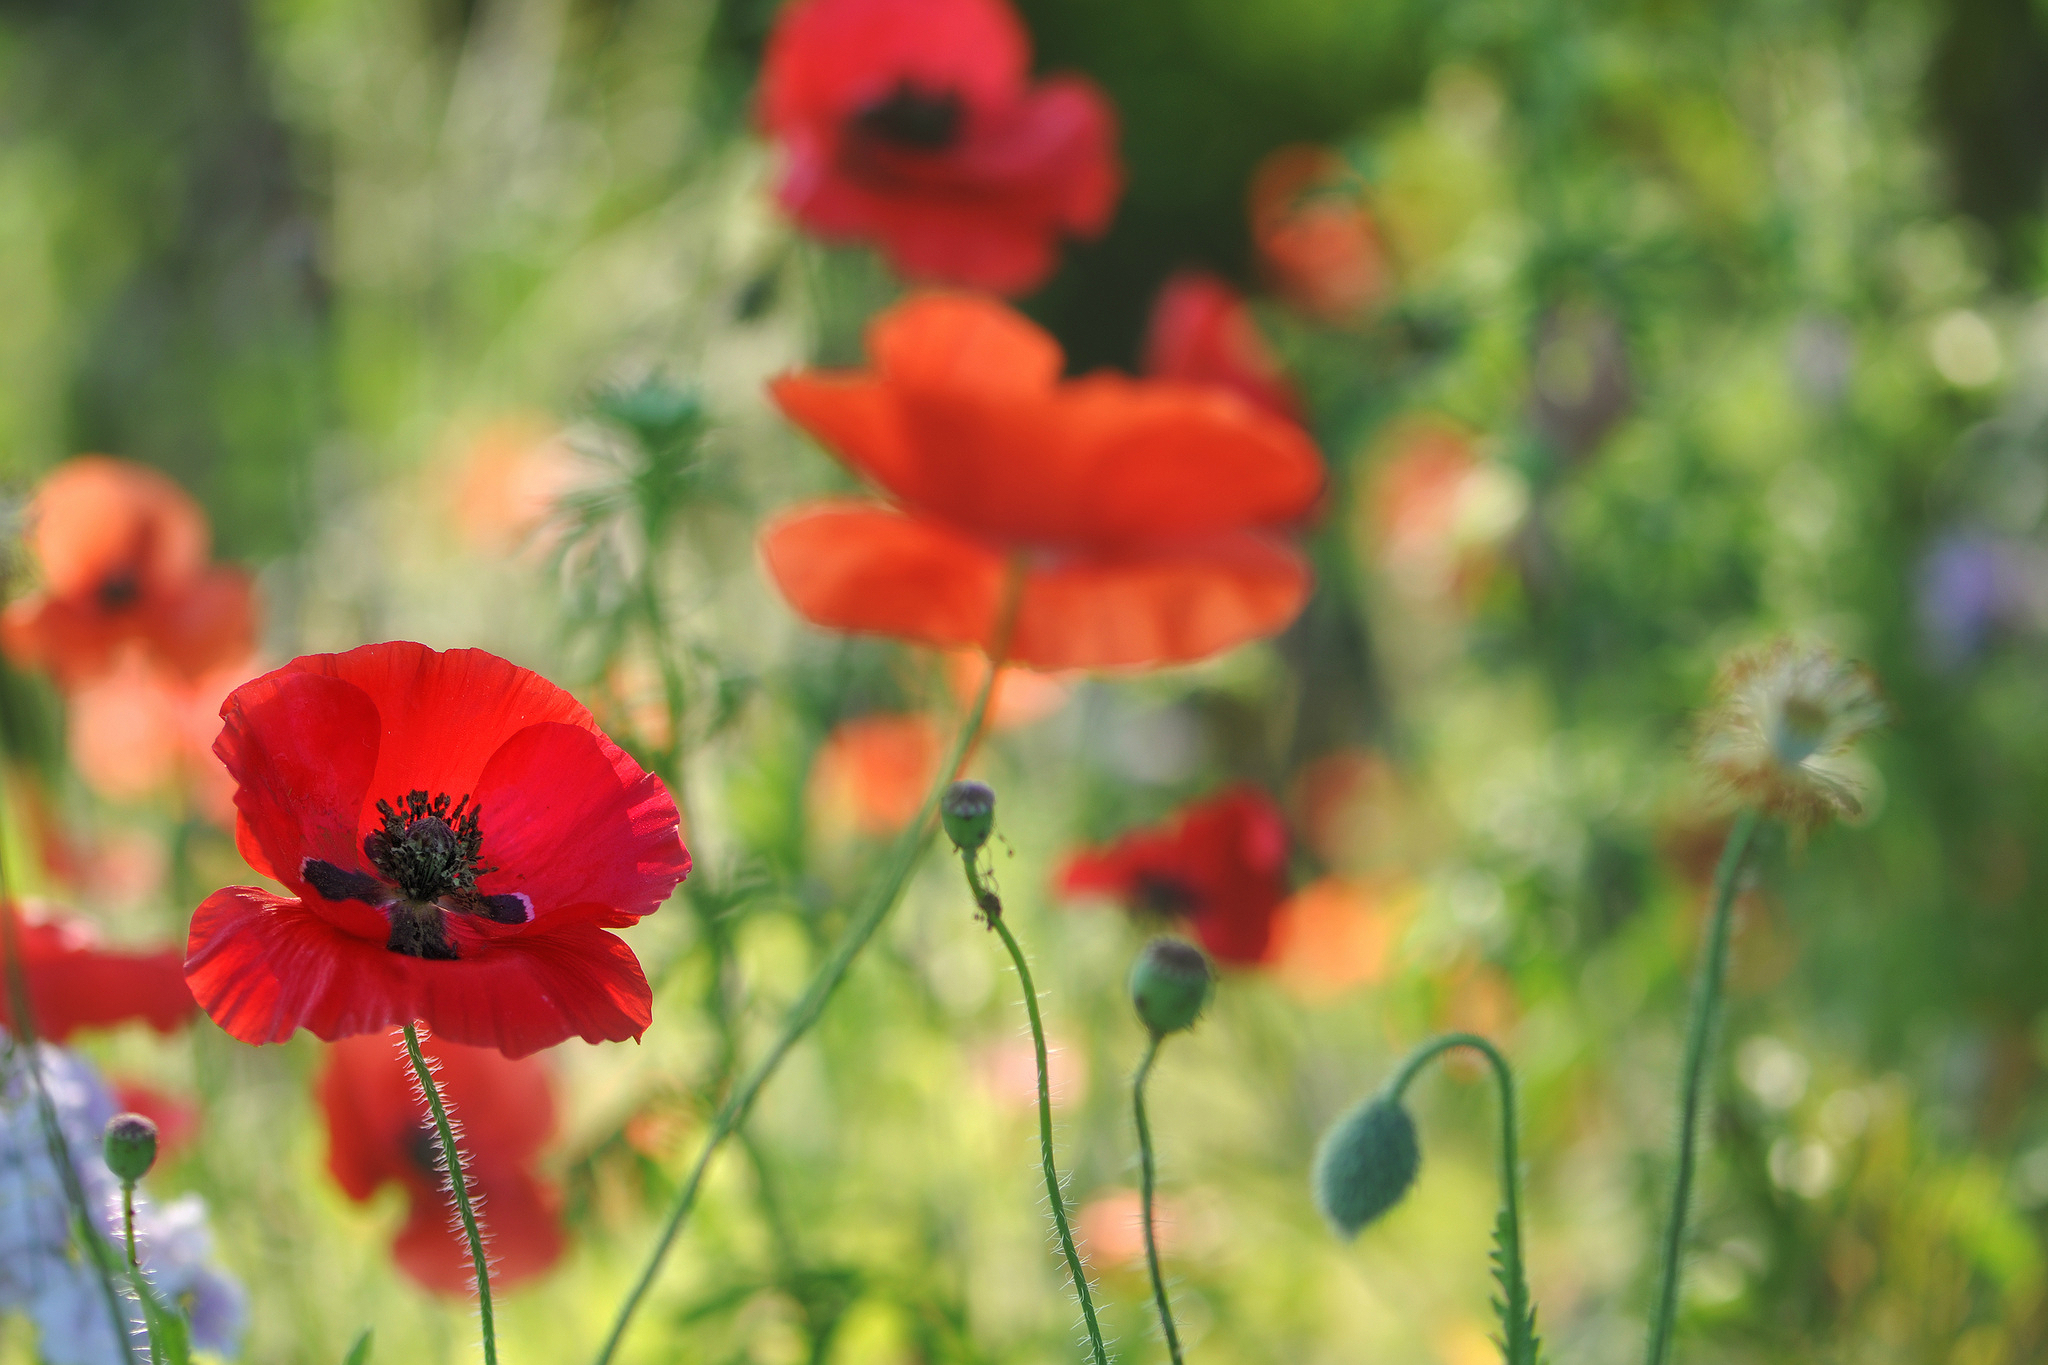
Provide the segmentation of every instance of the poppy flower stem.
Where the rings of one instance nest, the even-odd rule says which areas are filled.
[[[1741,869],[1762,818],[1754,808],[1741,812],[1728,836],[1715,875],[1707,947],[1694,986],[1682,1074],[1678,1159],[1671,1211],[1663,1238],[1661,1277],[1646,1355],[1647,1365],[1666,1365],[1674,1335],[1682,1253],[1696,1163],[1698,1124],[1703,1077],[1728,959],[1732,927],[1732,908]]]
[[[128,1342],[131,1331],[130,1319],[121,1304],[115,1267],[109,1264],[108,1250],[97,1230],[93,1209],[75,1168],[70,1148],[42,1074],[33,1009],[15,912],[6,900],[4,867],[0,867],[0,962],[4,962],[12,1025],[8,1052],[19,1058],[27,1070],[48,1155],[56,1168],[72,1217],[74,1233],[98,1275],[116,1342]]]
[[[1145,1086],[1165,1036],[1154,1032],[1132,1082],[1133,1109],[1141,1159],[1141,1206],[1142,1228],[1150,1281],[1172,1365],[1182,1365],[1182,1350],[1172,1315],[1169,1295],[1163,1278],[1156,1241],[1155,1202],[1156,1165],[1144,1096]]]
[[[1078,1253],[1067,1215],[1064,1188],[1055,1163],[1047,1050],[1036,990],[1023,950],[1004,919],[999,898],[985,886],[976,863],[977,852],[962,849],[961,857],[970,889],[990,928],[1001,938],[1020,979],[1035,1052],[1039,1137],[1042,1165],[1052,1216],[1083,1317],[1096,1365],[1107,1365],[1108,1358],[1089,1287],[1086,1269]]]
[[[668,1219],[642,1271],[623,1303],[593,1365],[610,1365],[625,1334],[695,1204],[711,1159],[747,1117],[758,1095],[801,1038],[815,1024],[857,958],[896,903],[931,838],[940,801],[978,739],[1013,631],[1023,582],[1022,565],[1012,563],[988,649],[989,668],[948,755],[918,813],[893,845],[880,877],[789,1014],[777,1039],[727,1097],[714,1116],[704,1145],[681,1186]]]
[[[1397,1107],[1409,1086],[1427,1063],[1453,1049],[1463,1047],[1480,1053],[1489,1065],[1497,1084],[1501,1130],[1500,1164],[1502,1204],[1496,1220],[1493,1262],[1499,1293],[1492,1304],[1501,1320],[1501,1344],[1505,1365],[1539,1365],[1540,1347],[1536,1333],[1535,1312],[1526,1277],[1522,1232],[1516,1088],[1511,1067],[1494,1043],[1477,1034],[1452,1033],[1429,1040],[1411,1054],[1384,1093]]]
[[[496,1365],[495,1327],[488,1266],[481,1231],[474,1211],[460,1151],[457,1146],[450,1116],[433,1070],[422,1052],[416,1023],[404,1024],[404,1039],[413,1069],[430,1107],[447,1173],[472,1257],[478,1295],[485,1365]]]

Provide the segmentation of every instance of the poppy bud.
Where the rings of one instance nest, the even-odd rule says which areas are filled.
[[[1132,1003],[1139,1018],[1156,1038],[1191,1027],[1207,1004],[1214,976],[1206,956],[1196,946],[1175,938],[1163,937],[1151,940],[1133,964],[1128,982]]]
[[[986,783],[962,779],[951,784],[941,802],[942,821],[948,837],[963,854],[974,854],[985,844],[992,833],[995,793]]]
[[[158,1130],[155,1123],[140,1113],[123,1113],[109,1120],[104,1131],[103,1147],[106,1164],[124,1184],[133,1184],[150,1170],[156,1158],[158,1147]]]
[[[1312,1191],[1320,1211],[1340,1237],[1351,1238],[1401,1202],[1417,1176],[1421,1156],[1414,1122],[1397,1098],[1383,1094],[1372,1097],[1339,1119],[1326,1134],[1315,1157]]]

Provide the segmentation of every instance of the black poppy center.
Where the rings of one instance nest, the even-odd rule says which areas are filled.
[[[307,858],[301,872],[311,889],[330,901],[361,901],[384,910],[389,922],[388,950],[408,956],[452,961],[461,955],[448,931],[447,915],[464,914],[504,924],[521,924],[533,919],[531,899],[520,893],[485,894],[477,890],[477,879],[498,869],[482,864],[481,806],[465,795],[455,802],[448,794],[413,790],[397,803],[380,799],[377,804],[382,826],[364,837],[363,852],[376,873],[347,869],[321,859]]]
[[[963,101],[956,91],[923,89],[905,78],[887,95],[860,108],[851,118],[852,128],[868,137],[913,151],[935,152],[947,149],[957,141],[964,113]]]
[[[101,610],[110,613],[117,613],[135,605],[141,595],[141,584],[138,576],[133,570],[123,569],[111,574],[100,582],[94,591],[94,598]]]
[[[496,869],[481,866],[480,805],[471,806],[468,794],[454,803],[446,792],[430,798],[425,790],[413,790],[398,807],[380,798],[377,807],[383,826],[365,837],[362,849],[373,866],[412,900],[430,903],[449,893],[473,890],[479,876]]]
[[[1136,908],[1169,918],[1182,918],[1194,914],[1198,908],[1200,897],[1195,888],[1184,879],[1170,874],[1153,871],[1142,871],[1134,876],[1132,899]]]

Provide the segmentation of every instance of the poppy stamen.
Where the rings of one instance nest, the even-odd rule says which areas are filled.
[[[119,613],[135,605],[141,596],[141,585],[137,574],[132,568],[123,568],[111,574],[101,581],[94,592],[94,600],[101,610],[109,614]]]
[[[911,151],[931,153],[947,150],[958,139],[965,110],[960,94],[952,90],[926,90],[905,77],[884,97],[859,108],[850,118],[851,127],[860,134]]]
[[[363,849],[370,862],[411,900],[430,903],[452,893],[474,891],[478,877],[498,869],[481,865],[480,805],[471,806],[469,794],[454,803],[446,792],[431,797],[425,790],[412,790],[396,805],[381,798],[376,805],[384,827],[365,836]]]

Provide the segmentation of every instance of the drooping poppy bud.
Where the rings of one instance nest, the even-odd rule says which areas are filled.
[[[942,823],[949,838],[960,852],[967,855],[975,854],[987,841],[992,833],[995,793],[986,783],[962,779],[951,784],[941,802]]]
[[[140,1180],[153,1166],[158,1152],[158,1130],[156,1124],[144,1115],[130,1112],[116,1115],[107,1122],[103,1137],[104,1156],[108,1167],[123,1183],[131,1185]]]
[[[1161,937],[1150,941],[1133,964],[1128,983],[1132,1003],[1141,1022],[1157,1037],[1192,1028],[1208,1002],[1214,979],[1207,957],[1195,945],[1170,937]]]
[[[1312,1184],[1316,1205],[1339,1236],[1351,1239],[1398,1204],[1412,1186],[1419,1170],[1421,1156],[1415,1123],[1397,1098],[1383,1093],[1370,1098],[1339,1119],[1325,1135],[1315,1158]]]

